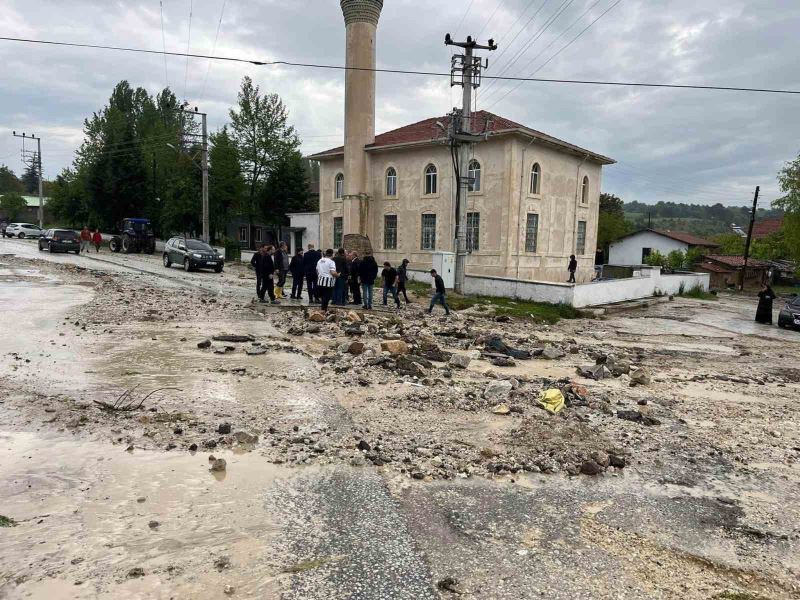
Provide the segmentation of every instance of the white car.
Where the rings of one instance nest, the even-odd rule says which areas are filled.
[[[17,237],[21,239],[28,237],[38,238],[45,232],[36,225],[27,223],[10,223],[7,227],[5,233],[5,237]]]

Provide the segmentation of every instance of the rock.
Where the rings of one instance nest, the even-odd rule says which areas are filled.
[[[610,466],[618,469],[622,469],[626,466],[626,462],[624,458],[620,456],[614,455],[609,455],[609,462]]]
[[[358,442],[357,447],[359,450],[368,452],[372,449],[369,443],[362,439]]]
[[[660,425],[660,421],[657,419],[644,414],[639,411],[631,410],[619,410],[617,413],[617,417],[621,419],[640,423],[646,426]]]
[[[211,347],[211,339],[207,339],[197,343],[197,347],[200,349],[206,349],[210,347]]]
[[[223,589],[224,593],[227,595],[231,595],[235,593],[235,587],[231,585],[225,585]]]
[[[262,355],[268,352],[267,348],[260,346],[256,346],[254,347],[250,347],[245,350],[246,354],[252,356]]]
[[[345,319],[350,322],[355,323],[360,323],[362,320],[361,316],[356,312],[354,311],[348,311],[345,316]]]
[[[225,459],[216,459],[212,462],[210,467],[211,471],[216,472],[222,472],[226,471],[226,463]]]
[[[648,371],[644,368],[640,368],[630,373],[631,384],[636,385],[648,385],[652,382]]]
[[[637,402],[638,405],[641,406],[647,406],[648,404],[648,399],[646,398],[640,398]]]
[[[511,318],[507,315],[499,315],[494,318],[495,322],[502,323],[507,323],[511,321]]]
[[[551,360],[557,360],[564,357],[567,354],[561,349],[552,345],[548,344],[543,350],[541,356],[546,359]]]
[[[364,353],[366,346],[364,342],[359,341],[355,341],[350,343],[346,351],[353,355],[360,355]]]
[[[315,325],[310,325],[305,329],[306,333],[312,334],[316,334],[320,333],[321,329],[321,325],[313,324]]]
[[[127,576],[130,579],[143,577],[145,574],[143,567],[134,567],[128,571]]]
[[[430,363],[421,357],[417,357],[405,355],[399,357],[396,362],[396,370],[401,373],[410,376],[423,377],[426,375],[425,366],[426,362],[430,367]]]
[[[252,342],[256,339],[250,335],[220,334],[212,337],[213,340],[218,342],[239,343]]]
[[[395,356],[404,355],[409,353],[409,347],[404,341],[400,340],[387,340],[381,342],[381,350],[389,353]]]
[[[421,480],[425,478],[424,473],[418,470],[416,470],[411,473],[411,477],[416,480]]]
[[[591,454],[592,460],[602,467],[607,468],[610,463],[610,456],[606,452],[602,451],[597,451]]]
[[[365,457],[361,454],[352,457],[350,461],[351,466],[357,467],[361,467],[366,466],[367,462]]]
[[[587,460],[582,463],[580,469],[580,473],[587,475],[594,476],[602,473],[603,469],[598,463],[593,460]]]
[[[257,435],[253,435],[243,431],[239,431],[234,434],[234,438],[241,444],[252,445],[257,443],[259,439]]]
[[[452,577],[445,577],[445,578],[437,582],[437,588],[441,591],[445,591],[454,594],[458,595],[462,595],[464,591],[461,585],[458,580]]]
[[[214,566],[218,571],[222,571],[231,568],[231,561],[230,557],[226,555],[223,555],[216,558],[214,562]]]
[[[607,366],[615,377],[618,377],[624,374],[629,374],[631,369],[629,362],[624,360],[616,360],[612,368]]]
[[[600,380],[608,378],[612,376],[611,372],[604,363],[595,365],[584,367],[578,367],[576,370],[578,374],[582,377],[596,380]]]
[[[511,381],[501,380],[497,380],[489,383],[484,390],[483,395],[483,399],[498,401],[507,399],[513,388]]]
[[[516,362],[511,358],[507,356],[499,356],[491,359],[490,361],[493,366],[504,367],[512,367],[516,366]]]
[[[577,345],[571,345],[569,348],[569,353],[572,354],[578,354],[580,351],[580,347]]]
[[[148,524],[150,529],[157,529],[160,525],[160,523],[158,521],[152,520]]]
[[[223,434],[230,434],[232,429],[231,425],[228,423],[223,423],[218,426],[217,431],[218,433]]]
[[[192,443],[188,448],[189,451],[192,452],[196,452],[198,448],[198,447],[196,443]]]
[[[323,313],[318,311],[314,311],[309,314],[308,320],[315,323],[322,323],[326,321],[326,317]]]
[[[471,361],[471,357],[464,355],[454,354],[448,362],[448,365],[455,368],[464,369],[468,368]]]
[[[224,345],[218,345],[213,347],[213,352],[216,354],[226,354],[234,351],[236,347]]]
[[[511,410],[507,403],[501,403],[497,405],[492,409],[492,413],[499,415],[506,415],[510,414]]]

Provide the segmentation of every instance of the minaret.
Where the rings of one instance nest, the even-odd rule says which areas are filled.
[[[374,142],[375,134],[375,82],[376,52],[376,31],[384,0],[340,0],[346,26],[346,66],[369,70],[347,70],[345,77],[344,192],[343,205],[343,233],[367,235],[368,195],[368,159],[364,147]]]

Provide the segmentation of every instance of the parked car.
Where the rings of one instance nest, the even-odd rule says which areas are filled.
[[[800,329],[800,295],[795,295],[794,297],[789,299],[784,307],[779,311],[778,323],[779,327],[784,328],[786,327],[796,329]]]
[[[59,251],[80,253],[80,241],[79,236],[74,230],[60,229],[50,229],[45,231],[39,239],[38,244],[40,252],[46,249],[51,253]]]
[[[6,237],[17,237],[21,239],[28,237],[38,238],[43,234],[43,230],[36,225],[27,223],[10,223],[6,229],[5,234]]]
[[[211,246],[200,240],[181,237],[173,237],[166,243],[163,255],[164,266],[168,268],[175,264],[182,265],[187,272],[197,269],[212,269],[218,273],[223,272],[224,258]]]

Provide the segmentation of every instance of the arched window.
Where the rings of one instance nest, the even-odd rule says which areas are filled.
[[[425,195],[433,194],[437,194],[438,184],[438,177],[437,168],[431,164],[426,167],[425,172]]]
[[[531,170],[530,181],[530,194],[540,194],[541,182],[541,169],[539,163],[534,163]]]
[[[469,162],[468,169],[468,177],[470,181],[468,190],[471,192],[477,192],[481,190],[481,166],[479,162],[473,159]]]
[[[589,179],[587,175],[583,179],[581,193],[581,202],[585,204],[588,203],[589,193]]]
[[[344,192],[344,176],[342,173],[338,173],[335,178],[335,199],[339,199],[343,198]]]
[[[397,195],[397,173],[394,167],[389,167],[386,172],[386,195],[392,197]]]

